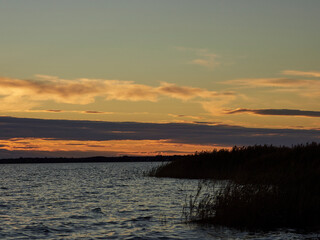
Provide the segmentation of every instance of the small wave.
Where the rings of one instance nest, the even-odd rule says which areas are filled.
[[[47,226],[43,224],[31,224],[33,225],[29,225],[24,228],[25,231],[28,231],[37,233],[41,233],[48,234],[54,230],[52,229]]]
[[[91,219],[93,218],[89,216],[79,215],[73,215],[68,218],[75,219]]]
[[[140,217],[139,217],[131,219],[131,221],[149,221],[154,217],[150,216],[142,216]]]
[[[99,208],[95,208],[91,210],[92,212],[96,213],[103,214],[103,210],[102,212],[101,208],[97,207]]]

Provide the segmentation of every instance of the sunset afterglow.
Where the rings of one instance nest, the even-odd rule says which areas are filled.
[[[0,132],[0,158],[20,157],[27,153],[31,156],[86,156],[159,155],[185,154],[222,147],[229,148],[235,145],[262,144],[288,145],[315,141],[320,142],[320,60],[319,1],[248,1],[145,1],[141,0],[121,2],[117,1],[33,1],[2,1],[0,9],[1,50],[0,63]]]

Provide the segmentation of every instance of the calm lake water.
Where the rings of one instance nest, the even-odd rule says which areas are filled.
[[[144,172],[160,163],[71,163],[69,164],[30,164],[0,165],[0,239],[149,239],[286,239],[318,239],[316,234],[303,235],[290,230],[282,230],[265,233],[256,233],[242,232],[228,228],[208,227],[182,223],[182,209],[187,195],[195,192],[198,184],[197,180],[159,179],[142,176]]]

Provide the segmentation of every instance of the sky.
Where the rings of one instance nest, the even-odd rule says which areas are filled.
[[[320,27],[320,0],[196,0],[132,0],[128,1],[108,0],[67,0],[27,0],[0,0],[0,158],[60,156],[76,157],[87,156],[156,155],[188,154],[199,151],[255,144],[289,145],[310,142],[320,142]]]

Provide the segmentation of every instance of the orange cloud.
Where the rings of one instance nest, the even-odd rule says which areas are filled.
[[[87,104],[93,102],[96,95],[102,94],[104,87],[104,83],[98,80],[80,79],[76,81],[65,80],[63,79],[58,79],[54,77],[51,79],[48,78],[44,79],[38,76],[38,79],[32,80],[26,80],[6,78],[0,78],[0,86],[1,88],[0,93],[8,98],[27,97],[33,101],[49,100],[53,100],[59,102],[70,103]]]
[[[29,109],[37,105],[40,101],[52,100],[59,103],[80,104],[84,105],[94,102],[96,97],[103,97],[107,100],[143,101],[150,101],[154,102],[158,101],[160,97],[169,97],[184,100],[188,100],[197,98],[206,99],[212,99],[218,96],[234,94],[230,92],[226,93],[220,93],[205,89],[187,86],[181,86],[174,84],[163,82],[157,87],[140,84],[135,83],[131,81],[109,80],[103,79],[87,79],[83,78],[71,80],[61,79],[54,76],[36,75],[36,79],[26,80],[24,79],[0,78],[0,94],[2,97],[2,105],[1,110],[8,110],[13,109],[18,110],[25,109]]]
[[[214,100],[204,101],[202,101],[200,102],[204,110],[205,110],[211,114],[214,115],[222,115],[224,114],[224,110],[229,103],[237,99],[238,96],[242,97],[242,95],[237,96],[237,95],[230,94],[229,95],[227,91],[225,94],[215,98]]]
[[[310,86],[314,84],[315,84],[319,85],[320,83],[318,81],[314,80],[294,79],[284,78],[245,78],[243,79],[239,79],[231,80],[223,82],[224,84],[233,85],[237,85],[246,87],[250,88],[261,87],[291,87],[306,86]]]
[[[263,88],[264,87],[273,88],[273,92],[274,91],[288,92],[295,93],[301,96],[313,98],[317,98],[320,97],[320,80],[302,79],[278,78],[250,78],[248,79],[239,79],[231,80],[223,82],[224,84],[233,85],[234,87],[239,86],[243,88],[255,88],[259,87]]]
[[[224,94],[226,93],[220,93],[213,91],[209,91],[205,89],[191,87],[183,86],[177,86],[179,85],[163,82],[160,87],[156,89],[163,95],[169,96],[170,97],[179,99],[184,100],[188,100],[194,98],[196,98],[211,99],[221,95],[226,95]],[[229,92],[225,94],[230,94]],[[236,93],[232,93],[233,95]]]
[[[110,148],[115,155],[133,155],[137,156],[162,154],[165,155],[186,154],[190,154],[195,152],[204,150],[211,151],[215,148],[220,148],[222,147],[211,145],[190,144],[184,143],[175,143],[165,139],[161,140],[120,140],[98,141],[61,140],[38,138],[11,138],[13,139],[0,140],[0,149],[4,149],[10,151],[19,151],[64,152],[91,152],[94,154],[110,154]]]
[[[195,122],[198,124],[182,123],[150,123],[128,122],[114,122],[67,120],[50,120],[22,118],[0,117],[0,158],[7,156],[17,156],[18,153],[22,156],[30,156],[31,153],[37,155],[36,151],[42,156],[62,156],[72,156],[73,152],[79,156],[87,156],[92,153],[102,155],[112,154],[117,155],[125,154],[136,155],[153,155],[155,152],[160,153],[187,153],[204,150],[211,150],[215,147],[224,146],[262,144],[290,145],[304,142],[319,141],[320,129],[300,129],[266,128],[253,128],[222,124],[215,122]],[[293,110],[269,110],[259,110],[259,114],[314,115],[319,114],[316,112],[310,112]],[[23,155],[22,151],[28,151],[28,155]]]
[[[290,70],[286,70],[281,72],[283,73],[281,74],[286,75],[297,76],[314,77],[320,77],[320,72],[312,71],[302,71]]]

